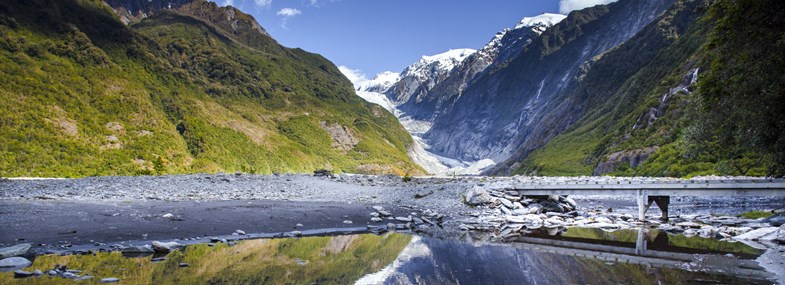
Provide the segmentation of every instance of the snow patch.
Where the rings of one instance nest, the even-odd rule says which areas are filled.
[[[557,24],[566,18],[568,16],[560,14],[545,13],[540,15],[532,17],[526,17],[521,20],[515,28],[515,29],[519,29],[527,27],[544,26],[550,27]]]

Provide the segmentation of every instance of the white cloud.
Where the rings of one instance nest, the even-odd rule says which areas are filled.
[[[223,4],[223,6],[234,6],[234,0],[225,0]]]
[[[559,9],[561,14],[567,14],[575,10],[579,10],[590,7],[603,4],[607,4],[618,1],[616,0],[560,0],[559,5]]]
[[[280,10],[276,13],[276,14],[285,18],[293,17],[298,15],[302,14],[302,11],[294,8],[284,8]]]
[[[305,2],[309,3],[308,4],[308,6],[319,7],[324,3],[327,2],[336,2],[341,0],[306,0]]]
[[[255,4],[259,7],[264,7],[262,8],[270,7],[271,3],[272,5],[272,0],[254,0]]]
[[[352,69],[346,66],[340,65],[342,66],[338,66],[339,69],[353,84],[356,87],[361,83],[368,81],[366,74],[365,74],[360,70],[356,69]]]
[[[283,17],[282,21],[281,22],[281,27],[286,30],[288,30],[287,24],[289,18],[302,14],[302,11],[294,8],[284,8],[280,10],[279,10],[276,14]]]

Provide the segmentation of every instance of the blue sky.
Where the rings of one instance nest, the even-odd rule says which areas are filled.
[[[370,77],[377,73],[388,70],[398,72],[424,55],[433,55],[457,48],[482,48],[498,31],[513,27],[524,17],[547,13],[567,12],[573,9],[607,3],[615,0],[389,0],[212,0],[222,5],[232,5],[251,15],[276,39],[282,44],[289,47],[299,47],[311,52],[319,53],[338,65],[347,67]]]

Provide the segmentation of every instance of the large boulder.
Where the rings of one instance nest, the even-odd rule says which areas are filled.
[[[781,212],[774,215],[763,220],[765,222],[777,227],[781,226],[785,224],[785,212]]]
[[[553,201],[549,199],[550,200],[544,200],[540,202],[540,206],[543,208],[543,212],[549,212],[564,213],[565,211],[564,207],[558,203]]]
[[[33,264],[32,263],[31,261],[23,257],[9,257],[11,258],[0,259],[0,271],[4,271],[9,269],[13,270],[28,267]]]
[[[741,235],[735,236],[734,239],[739,240],[751,240],[768,241],[772,241],[776,239],[780,228],[776,227],[769,227],[767,228],[761,228],[750,231]]]
[[[155,252],[162,253],[168,253],[172,251],[173,250],[183,247],[182,245],[176,242],[165,242],[153,241],[152,244],[152,248]]]
[[[26,243],[24,244],[20,244],[10,247],[0,248],[0,259],[18,256],[23,256],[28,257],[34,255],[32,249],[32,245]]]
[[[475,186],[467,191],[465,195],[466,197],[466,203],[473,206],[484,205],[492,202],[492,197],[483,187]]]

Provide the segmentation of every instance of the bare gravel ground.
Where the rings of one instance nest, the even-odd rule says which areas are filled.
[[[433,235],[450,235],[456,233],[461,220],[478,210],[463,204],[462,197],[467,190],[475,186],[495,187],[519,178],[462,177],[452,178],[416,178],[407,183],[397,176],[338,175],[334,177],[298,175],[199,174],[193,175],[127,177],[97,177],[78,179],[18,180],[0,179],[0,246],[22,242],[51,245],[105,243],[138,239],[158,240],[231,234],[239,229],[249,233],[264,233],[331,228],[352,228],[385,225],[387,221],[371,223],[369,213],[374,211],[372,206],[381,205],[393,212],[394,216],[407,216],[429,210],[445,215],[444,230],[434,226]],[[738,199],[730,198],[676,198],[671,206],[678,211],[691,212],[700,210],[734,212],[750,208],[774,209],[783,206],[783,199],[757,198]],[[580,207],[597,209],[614,208],[616,212],[634,212],[635,204],[631,197],[575,197]],[[522,178],[532,180],[564,180],[585,178]],[[612,178],[587,178],[608,180]]]

